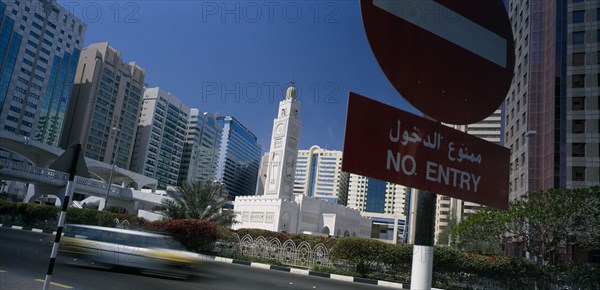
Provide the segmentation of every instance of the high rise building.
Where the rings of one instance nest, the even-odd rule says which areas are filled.
[[[440,192],[436,200],[435,230],[434,232],[436,244],[439,240],[441,235],[448,226],[451,219],[454,219],[457,223],[469,215],[475,213],[481,206],[479,204],[445,196]],[[447,125],[449,126],[492,143],[502,145],[502,110],[499,109],[485,119],[477,123],[466,125]]]
[[[313,146],[308,150],[299,150],[298,152],[294,183],[293,193],[297,195],[301,194],[318,199],[336,203],[343,205],[347,205],[348,187],[348,173],[342,171],[342,152],[338,151],[323,149],[318,146]]]
[[[221,138],[222,129],[218,125],[214,116],[208,113],[201,113],[199,109],[194,108],[190,110],[190,118],[187,126],[186,139],[184,146],[182,160],[179,177],[179,183],[186,181],[211,181],[215,180],[219,149]]]
[[[216,175],[216,179],[223,182],[228,192],[228,198],[233,201],[236,196],[250,195],[254,195],[256,187],[259,167],[259,163],[261,158],[261,148],[255,135],[235,118],[231,116],[218,116],[217,123],[222,129]]]
[[[66,118],[66,113],[73,82],[86,29],[86,24],[52,0],[7,1],[3,0],[0,3],[0,126],[1,130],[12,132],[53,146],[58,146],[65,122],[70,124],[72,119]],[[7,152],[2,151],[2,157],[8,157]]]
[[[81,53],[75,79],[68,110],[68,120],[78,120],[70,123],[65,127],[61,140],[61,147],[65,148],[76,142],[81,143],[84,149],[85,156],[103,162],[116,165],[122,168],[129,168],[131,160],[133,149],[142,102],[145,71],[134,62],[127,63],[123,62],[120,52],[111,47],[108,43],[89,44]]]
[[[371,236],[384,240],[388,240],[396,243],[401,241],[405,241],[406,223],[406,199],[410,189],[404,186],[387,182],[380,180],[351,173],[349,177],[348,202],[348,207],[361,211],[362,215],[370,217],[373,223]]]
[[[600,110],[598,97],[600,53],[597,48],[600,38],[596,25],[600,19],[600,0],[565,0],[551,1],[537,0],[521,1],[509,1],[508,12],[513,28],[516,52],[515,75],[504,105],[505,135],[506,144],[511,150],[510,198],[514,199],[529,191],[561,187],[566,188],[587,187],[600,184]]]
[[[165,189],[169,186],[176,187],[178,183],[184,145],[186,138],[186,134],[190,113],[190,109],[175,96],[160,88],[145,88],[140,119],[137,131],[131,167],[132,171],[157,179],[157,189]]]
[[[279,104],[278,116],[273,121],[273,128],[267,172],[266,182],[264,186],[264,195],[287,199],[292,199],[294,191],[294,178],[296,171],[296,161],[298,157],[298,146],[301,124],[299,117],[300,104],[296,97],[296,89],[293,84],[287,89],[285,99],[281,100]]]

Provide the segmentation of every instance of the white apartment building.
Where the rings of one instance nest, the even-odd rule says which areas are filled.
[[[81,143],[84,149],[85,156],[90,158],[126,169],[130,166],[139,117],[142,104],[145,70],[133,62],[124,62],[120,52],[105,42],[91,44],[81,52],[67,114],[67,119],[78,121],[69,123],[65,126],[61,139],[61,147],[65,148],[74,143]]]
[[[321,148],[315,145],[308,150],[298,150],[296,170],[293,191],[294,195],[303,195],[344,205],[347,205],[348,179],[348,173],[342,171],[342,151],[329,150]]]
[[[157,86],[156,88],[146,88],[136,138],[131,166],[131,170],[158,180],[157,189],[167,189],[167,186],[177,186],[186,134],[190,113],[190,109],[175,96]]]

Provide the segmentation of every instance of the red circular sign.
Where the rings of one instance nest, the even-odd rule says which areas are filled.
[[[502,0],[396,0],[361,0],[362,17],[369,42],[377,61],[389,80],[405,99],[423,113],[439,121],[455,124],[468,124],[481,121],[498,109],[510,87],[513,76],[514,62],[514,44],[511,26]]]

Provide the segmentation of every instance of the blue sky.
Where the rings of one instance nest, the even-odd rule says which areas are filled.
[[[393,88],[379,67],[371,51],[363,28],[358,1],[141,1],[137,2],[95,1],[58,1],[88,23],[84,46],[97,42],[107,42],[120,52],[125,61],[135,61],[146,70],[146,81],[151,87],[159,86],[175,95],[190,107],[216,114],[234,116],[256,134],[264,152],[269,149],[273,118],[290,80],[295,80],[299,92],[302,125],[299,149],[308,149],[312,144],[334,150],[343,150],[343,144],[348,92],[352,91],[412,112],[416,112]]]

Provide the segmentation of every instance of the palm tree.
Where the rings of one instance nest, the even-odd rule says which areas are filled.
[[[229,201],[224,197],[225,188],[223,184],[218,182],[209,182],[198,181],[194,182],[185,182],[180,186],[176,192],[168,192],[169,199],[164,199],[162,203],[165,209],[165,214],[168,219],[191,219],[206,220],[222,226],[229,227],[235,223],[235,213],[231,210],[223,210],[224,205]]]

